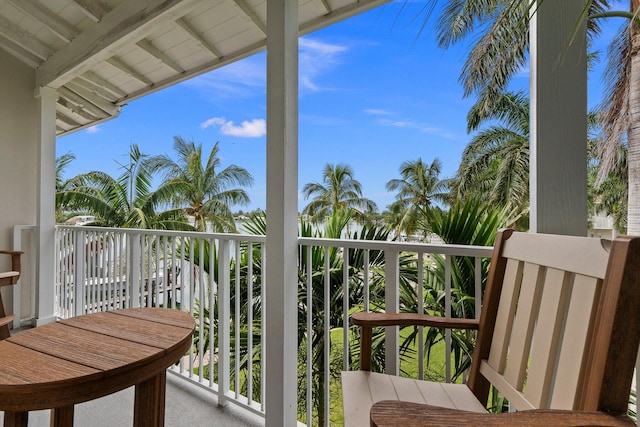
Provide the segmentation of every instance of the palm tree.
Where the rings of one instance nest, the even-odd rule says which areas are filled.
[[[439,176],[442,169],[442,162],[436,157],[430,165],[427,164],[420,158],[414,161],[405,161],[400,165],[400,169],[401,178],[388,181],[386,185],[387,191],[397,191],[396,199],[396,203],[404,212],[404,216],[401,222],[401,227],[408,232],[412,232],[417,210],[430,207],[434,201],[446,202],[448,180],[441,180]]]
[[[56,178],[55,187],[56,193],[62,192],[69,189],[71,185],[71,179],[64,180],[64,171],[69,164],[75,159],[75,155],[69,152],[59,157],[56,158],[55,169]],[[61,203],[56,203],[56,211],[55,209],[56,222],[62,222],[66,220],[68,216],[65,212],[65,206]]]
[[[601,211],[613,218],[613,227],[616,233],[627,233],[628,192],[629,188],[628,181],[629,174],[627,160],[627,147],[621,144],[618,148],[617,155],[613,167],[609,172],[604,180],[596,187],[597,174],[602,170],[596,165],[590,168],[589,182],[593,201],[591,211],[595,214]]]
[[[137,145],[131,145],[129,155],[129,164],[120,165],[124,172],[116,180],[104,172],[94,171],[80,175],[70,180],[68,188],[57,193],[56,198],[57,203],[72,209],[90,213],[96,217],[95,225],[102,226],[128,228],[193,230],[185,221],[181,210],[168,210],[157,213],[157,209],[167,204],[176,189],[176,185],[166,184],[152,192],[152,174],[145,155],[141,153]]]
[[[638,125],[640,118],[640,56],[637,52],[640,48],[640,26],[636,15],[640,9],[640,0],[631,0],[630,5],[629,23],[621,27],[618,35],[614,38],[609,50],[609,58],[607,70],[605,74],[606,90],[603,108],[604,112],[601,117],[603,134],[602,165],[596,185],[602,184],[609,172],[619,169],[620,165],[616,165],[616,159],[620,159],[619,148],[625,139],[627,144],[628,193],[627,234],[640,235],[640,174],[632,172],[640,167],[640,129]]]
[[[165,184],[169,184],[177,190],[172,197],[173,206],[183,207],[186,215],[193,217],[195,222],[195,228],[201,231],[206,231],[207,224],[212,224],[214,231],[236,231],[234,218],[229,206],[236,205],[247,205],[250,200],[246,191],[239,187],[253,185],[253,179],[250,173],[244,168],[234,165],[221,169],[221,161],[219,157],[219,142],[215,143],[204,164],[202,153],[202,144],[197,145],[192,141],[185,141],[181,136],[175,136],[173,147],[177,155],[176,161],[166,155],[155,156],[148,161],[153,169],[164,172]]]
[[[305,184],[302,193],[306,199],[313,196],[312,201],[304,208],[303,213],[309,215],[312,221],[318,221],[340,210],[353,210],[355,218],[361,221],[365,220],[367,213],[375,212],[378,208],[372,200],[362,197],[362,186],[354,177],[352,166],[343,163],[335,164],[326,164],[323,171],[323,183],[314,182]]]
[[[520,215],[528,210],[529,198],[529,100],[523,92],[514,93],[508,92],[499,96],[491,113],[480,120],[481,113],[475,107],[469,112],[470,122],[474,123],[474,129],[488,120],[496,120],[500,123],[491,126],[477,134],[465,148],[460,166],[452,185],[452,196],[455,201],[471,197],[481,197],[498,206],[513,206]]]
[[[505,92],[511,80],[527,62],[529,47],[529,14],[537,7],[535,0],[447,0],[438,19],[436,35],[440,47],[447,48],[473,37],[475,41],[461,72],[460,79],[466,96],[476,95],[476,103],[473,108],[477,111],[480,120],[490,115],[501,93]],[[587,3],[585,16],[600,16],[609,8],[608,0],[591,0]],[[587,25],[589,41],[601,32],[597,21],[589,20]]]

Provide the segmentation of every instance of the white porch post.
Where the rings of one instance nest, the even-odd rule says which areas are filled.
[[[40,120],[38,156],[38,177],[37,190],[38,194],[37,213],[37,270],[36,274],[37,294],[36,325],[48,323],[55,320],[54,309],[55,291],[54,287],[55,207],[55,158],[56,136],[56,112],[55,105],[57,97],[56,90],[49,87],[41,87],[36,94],[39,100]]]
[[[298,0],[268,0],[267,5],[267,185],[266,278],[265,309],[266,333],[265,341],[266,351],[266,426],[296,426],[297,394],[297,225],[298,163]]]
[[[530,55],[531,87],[530,205],[530,232],[577,235],[587,235],[587,120],[586,26],[584,22],[574,34],[587,0],[541,1],[531,21],[530,31],[531,43]]]

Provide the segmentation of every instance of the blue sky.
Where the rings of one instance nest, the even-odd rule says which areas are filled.
[[[445,51],[436,46],[433,29],[437,14],[433,15],[424,31],[418,36],[422,22],[413,18],[425,2],[419,0],[400,13],[402,2],[389,4],[306,36],[300,39],[299,158],[299,189],[309,182],[319,182],[325,163],[348,163],[353,167],[355,178],[362,183],[364,196],[375,201],[380,211],[394,201],[394,194],[386,192],[385,183],[399,176],[398,168],[403,161],[421,159],[430,163],[437,156],[443,163],[443,178],[452,176],[457,169],[462,151],[471,138],[466,132],[466,115],[473,101],[464,98],[458,78],[469,45],[456,46]],[[59,138],[57,142],[57,156],[70,152],[77,157],[65,171],[65,178],[93,170],[105,171],[115,177],[120,175],[119,164],[126,162],[130,144],[137,144],[145,155],[172,154],[173,137],[178,135],[201,144],[206,153],[219,141],[222,167],[234,164],[247,168],[254,178],[254,186],[247,190],[251,199],[251,205],[233,208],[247,210],[266,206],[266,97],[265,52],[155,93],[124,106],[119,117],[92,128]],[[601,65],[590,78],[590,105],[599,101]],[[511,83],[514,89],[528,89],[529,81],[528,70],[523,70]],[[619,21],[608,26],[594,48],[604,49]],[[299,197],[300,211],[309,202]]]

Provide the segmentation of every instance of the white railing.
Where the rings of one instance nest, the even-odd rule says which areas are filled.
[[[266,337],[261,307],[265,289],[262,272],[262,261],[265,255],[265,236],[61,226],[56,230],[56,304],[59,317],[65,317],[124,307],[157,306],[188,310],[197,320],[193,349],[173,371],[218,394],[219,403],[232,402],[259,414],[264,414],[264,377],[262,337]],[[474,271],[472,298],[481,294],[482,280],[481,265],[491,254],[491,248],[378,241],[299,238],[299,353],[300,400],[307,403],[302,420],[309,425],[321,423],[328,425],[337,408],[331,406],[335,385],[331,378],[332,370],[349,369],[357,362],[349,346],[358,333],[349,327],[349,312],[356,309],[395,312],[409,308],[422,313],[434,307],[425,307],[425,291],[437,292],[425,282],[437,268],[444,270],[444,280],[438,295],[443,301],[444,315],[451,315],[452,281],[455,257],[470,257]],[[396,328],[387,328],[385,344],[385,365],[387,371],[398,372],[400,336]],[[417,377],[424,377],[424,334],[420,329],[416,345]],[[447,381],[451,378],[451,335],[445,335]],[[476,297],[472,310],[479,315],[481,300]],[[339,356],[332,349],[343,349]],[[337,367],[332,358],[340,361]]]

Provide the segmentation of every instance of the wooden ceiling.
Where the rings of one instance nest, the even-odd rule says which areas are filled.
[[[122,106],[131,100],[225,65],[260,51],[266,47],[266,0],[0,0],[0,47],[36,70],[36,88],[47,86],[57,88],[56,125],[59,135],[85,128],[117,116]],[[385,3],[389,0],[299,0],[299,32],[304,34]]]

